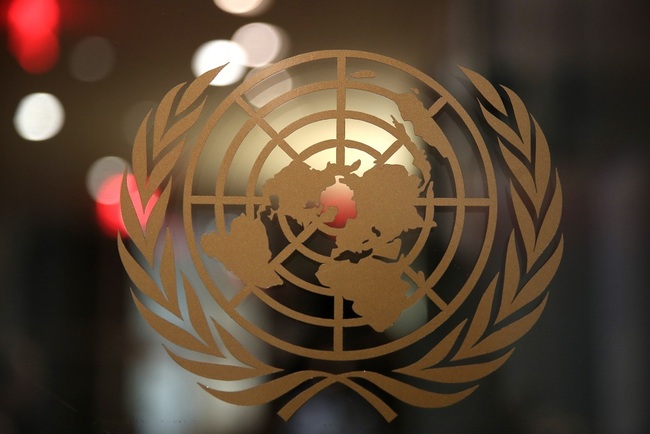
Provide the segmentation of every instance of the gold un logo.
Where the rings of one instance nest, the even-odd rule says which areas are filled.
[[[132,295],[142,317],[166,340],[165,349],[180,366],[202,378],[198,384],[216,398],[238,405],[258,405],[282,398],[279,415],[287,421],[302,405],[328,386],[339,382],[357,392],[390,422],[397,414],[385,401],[390,396],[413,406],[436,408],[454,404],[475,391],[480,380],[500,367],[513,354],[515,342],[531,329],[547,303],[547,287],[560,262],[564,240],[559,232],[562,203],[561,189],[544,134],[519,97],[507,87],[495,87],[479,74],[462,68],[465,93],[457,99],[436,81],[400,61],[369,53],[346,50],[314,52],[287,59],[252,76],[221,101],[207,88],[221,68],[172,89],[143,121],[134,141],[132,165],[135,189],[123,182],[121,202],[123,216],[132,244],[118,240],[119,255],[133,284]],[[148,206],[153,210],[142,224],[137,216]],[[224,381],[235,382],[235,390],[218,388]]]

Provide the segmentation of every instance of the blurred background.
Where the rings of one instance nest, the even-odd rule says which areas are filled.
[[[640,434],[650,432],[650,362],[648,189],[650,185],[648,123],[650,116],[650,4],[642,0],[475,0],[301,0],[136,0],[3,0],[0,15],[0,433],[336,433],[564,433]],[[286,424],[270,408],[241,408],[220,403],[195,386],[197,378],[177,367],[160,346],[161,341],[135,313],[116,248],[115,175],[122,173],[139,122],[172,86],[191,79],[211,62],[248,60],[214,91],[225,96],[250,70],[293,55],[315,50],[344,48],[370,51],[396,58],[444,82],[463,65],[515,90],[544,129],[563,184],[565,252],[545,313],[503,368],[485,380],[473,395],[451,408],[435,410],[399,408],[399,417],[389,425],[354,392],[330,388],[308,403]]]

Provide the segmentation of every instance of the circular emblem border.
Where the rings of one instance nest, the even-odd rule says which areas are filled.
[[[537,122],[514,91],[502,86],[501,92],[476,72],[461,68],[480,96],[479,104],[484,120],[497,136],[498,148],[510,182],[509,195],[513,218],[513,228],[509,236],[502,270],[496,273],[481,298],[473,317],[463,321],[421,358],[410,364],[392,371],[401,377],[363,370],[340,373],[313,371],[288,372],[281,368],[270,366],[254,356],[213,318],[205,314],[195,290],[181,271],[182,291],[177,286],[177,270],[170,230],[163,228],[172,188],[171,172],[183,151],[188,130],[195,124],[204,110],[205,99],[200,99],[206,88],[223,67],[203,75],[188,85],[180,84],[167,93],[156,110],[149,113],[142,123],[134,141],[132,166],[136,189],[130,194],[126,175],[122,183],[121,204],[124,222],[137,252],[132,254],[119,236],[118,250],[125,269],[133,282],[132,295],[139,312],[162,337],[180,348],[210,356],[215,362],[188,360],[166,346],[167,353],[183,368],[207,379],[238,381],[274,374],[267,382],[240,391],[225,391],[200,384],[206,391],[223,401],[243,405],[257,405],[269,402],[310,381],[309,386],[284,405],[278,414],[286,420],[305,402],[329,385],[339,383],[349,386],[370,403],[389,421],[398,415],[379,396],[363,384],[369,383],[409,405],[428,408],[445,407],[461,400],[476,390],[478,381],[500,367],[514,352],[514,343],[530,330],[542,313],[548,298],[547,288],[559,265],[563,249],[563,237],[559,230],[562,207],[562,191],[557,171],[552,168],[547,140]],[[342,50],[308,53],[270,67],[265,74],[273,74],[291,63],[331,56],[354,56],[400,63],[386,57],[363,52]],[[140,300],[146,297],[176,317],[187,327],[181,327],[158,315]],[[438,392],[414,385],[407,378],[424,380],[429,385],[444,384],[457,386],[457,392]],[[433,80],[414,68],[404,65],[410,74],[426,83]],[[154,204],[147,220],[142,225],[138,217],[153,199]],[[164,238],[158,261],[154,254],[161,234]],[[198,139],[205,141],[211,125],[206,125]],[[186,310],[180,308],[179,295],[184,294]],[[184,208],[185,225],[189,224]],[[448,93],[441,88],[440,96]]]

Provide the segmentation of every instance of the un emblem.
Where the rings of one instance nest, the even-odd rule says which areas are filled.
[[[346,50],[307,53],[273,65],[252,76],[215,106],[206,92],[220,68],[172,89],[142,123],[134,143],[132,167],[138,194],[130,194],[125,179],[121,199],[124,221],[133,243],[130,249],[120,238],[117,248],[133,284],[133,298],[142,316],[169,344],[164,348],[181,367],[207,380],[199,384],[216,398],[239,405],[260,405],[284,396],[280,416],[288,420],[298,408],[329,385],[340,383],[353,389],[390,421],[397,415],[382,397],[391,396],[414,406],[433,408],[451,405],[472,393],[482,378],[500,367],[513,353],[515,343],[536,323],[548,299],[547,286],[558,268],[564,243],[559,231],[562,203],[561,188],[543,132],[518,96],[506,87],[496,88],[477,73],[463,69],[466,85],[478,99],[461,102],[435,80],[399,61],[375,54]],[[231,381],[240,385],[235,391],[205,384],[208,380]],[[294,369],[288,360],[310,361],[317,369]],[[137,213],[154,202],[149,219],[141,223]],[[172,233],[172,220],[182,220],[182,230]]]

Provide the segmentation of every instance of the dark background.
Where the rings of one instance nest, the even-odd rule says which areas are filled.
[[[648,121],[650,114],[650,5],[643,0],[552,1],[482,0],[478,1],[358,0],[276,0],[267,11],[256,17],[235,16],[219,10],[210,0],[172,1],[61,0],[61,60],[49,73],[33,75],[24,72],[8,51],[4,20],[0,42],[0,433],[244,432],[222,422],[231,410],[198,393],[198,400],[152,387],[180,373],[133,311],[114,240],[102,234],[97,225],[93,201],[86,192],[85,177],[89,166],[100,157],[112,154],[130,160],[130,145],[118,128],[126,111],[139,101],[157,101],[172,85],[191,79],[190,60],[195,49],[208,39],[227,39],[243,24],[260,20],[283,28],[290,41],[289,55],[323,49],[356,49],[375,52],[409,63],[436,78],[449,75],[459,63],[517,91],[544,129],[563,183],[565,252],[545,313],[534,329],[521,341],[513,358],[467,399],[453,407],[439,410],[399,409],[400,416],[388,426],[356,394],[334,388],[300,410],[288,425],[268,410],[246,426],[249,432],[344,432],[640,434],[650,432],[649,325],[648,145]],[[66,110],[66,123],[58,136],[43,142],[27,142],[15,132],[12,121],[19,99],[32,92],[50,92],[60,99]],[[77,40],[94,35],[107,38],[115,47],[116,63],[112,73],[102,82],[82,83],[70,76],[66,59]],[[134,384],[150,384],[152,396],[169,398],[154,410],[133,397]],[[196,377],[178,379],[181,388],[195,388]],[[133,383],[138,372],[151,376],[143,383]],[[232,424],[248,418],[245,409]]]

